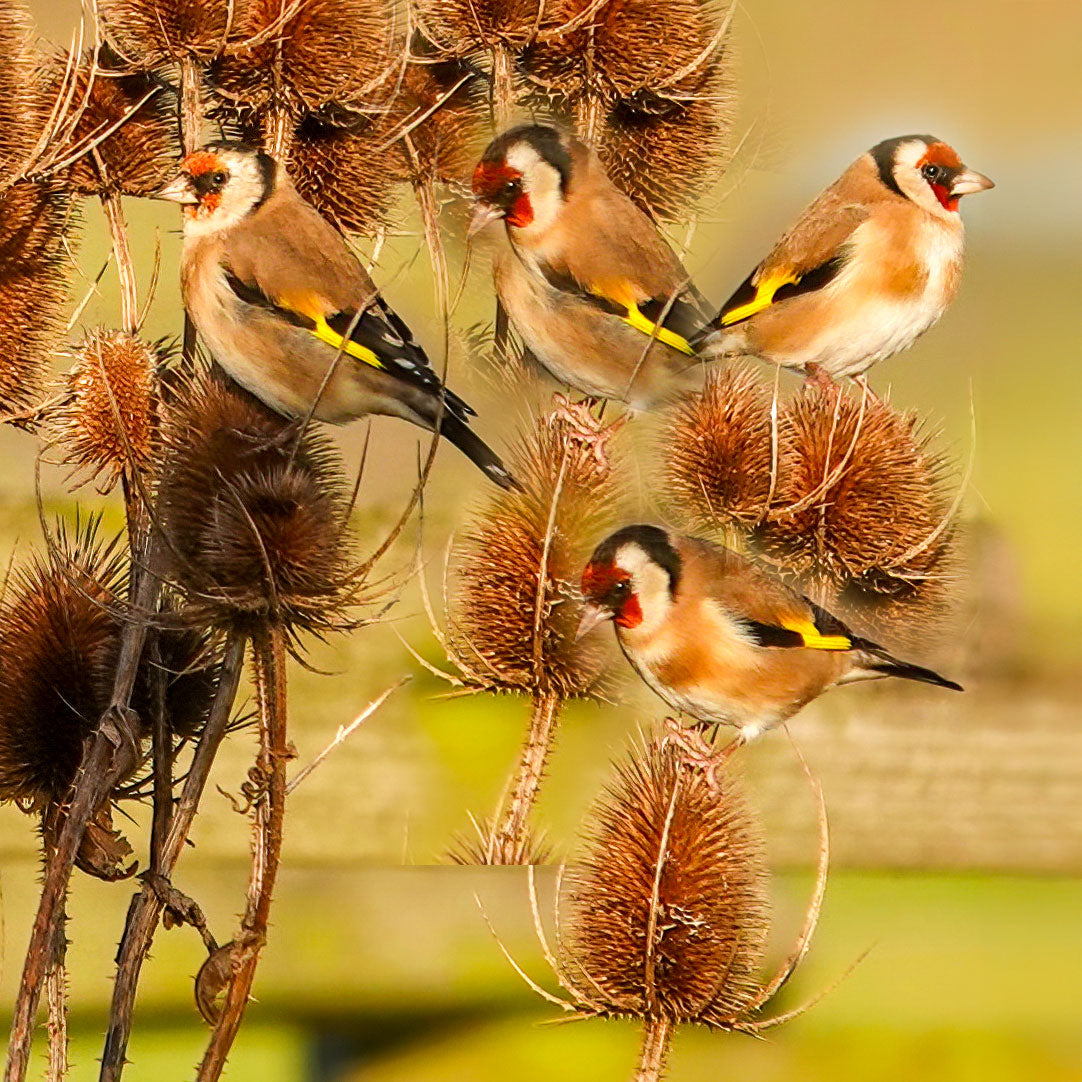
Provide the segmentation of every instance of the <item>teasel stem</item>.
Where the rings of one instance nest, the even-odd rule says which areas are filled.
[[[264,146],[267,152],[281,164],[288,167],[293,135],[293,119],[288,110],[280,106],[275,106],[268,110],[264,125]]]
[[[576,123],[579,137],[589,146],[597,148],[598,143],[598,137],[604,112],[604,102],[601,96],[593,90],[587,89],[581,96],[575,105]]]
[[[12,1017],[11,1032],[4,1082],[24,1082],[30,1059],[36,1015],[46,971],[54,955],[57,938],[63,935],[63,910],[75,858],[88,823],[118,782],[135,768],[139,753],[138,720],[129,705],[147,634],[148,615],[156,606],[160,585],[154,562],[149,555],[147,567],[134,579],[133,618],[123,628],[111,702],[84,747],[83,757],[52,855],[46,865],[41,895],[31,932]]]
[[[108,224],[120,287],[121,321],[123,330],[133,336],[137,334],[139,319],[137,284],[125,218],[120,193],[113,191],[101,194],[101,201]]]
[[[182,151],[185,156],[195,152],[202,143],[203,112],[201,71],[197,62],[191,55],[185,54],[180,58],[179,65],[181,91],[178,106],[178,118]]]
[[[514,55],[505,47],[497,47],[492,50],[491,65],[491,106],[494,127],[498,133],[509,127],[515,110],[516,100],[514,81]]]
[[[661,1082],[672,1041],[673,1025],[670,1020],[662,1017],[653,1017],[646,1020],[643,1032],[643,1041],[639,1065],[633,1082]]]
[[[53,945],[53,955],[45,975],[45,992],[48,1016],[47,1027],[49,1044],[46,1082],[64,1082],[68,1074],[68,1036],[66,1006],[67,984],[66,957],[66,913],[62,908],[60,918],[61,925]],[[47,863],[55,849],[60,809],[54,803],[46,810],[42,826],[43,852]]]
[[[498,865],[516,865],[527,863],[526,857],[530,849],[529,818],[539,790],[548,758],[553,748],[558,729],[562,698],[554,692],[545,692],[535,697],[527,736],[520,759],[515,786],[501,825],[494,839],[490,863]]]
[[[150,876],[144,876],[142,889],[132,898],[117,955],[117,969],[101,1063],[100,1082],[118,1082],[123,1071],[132,1024],[134,1004],[142,965],[148,956],[164,906],[163,898],[154,883],[170,879],[187,840],[218,749],[226,732],[236,696],[244,659],[246,637],[236,633],[226,644],[214,699],[194,753],[179,800],[160,845],[153,855]],[[155,819],[159,815],[156,793]]]
[[[437,311],[445,324],[448,317],[449,286],[446,255],[439,226],[439,210],[434,177],[420,175],[421,164],[412,139],[407,135],[402,138],[415,179],[412,186],[421,214],[424,232],[435,282]]]
[[[286,793],[286,766],[289,756],[286,734],[285,630],[277,624],[258,630],[253,637],[256,693],[259,717],[260,743],[256,769],[267,787],[252,807],[253,827],[253,853],[246,908],[239,933],[232,947],[230,979],[225,988],[223,1007],[196,1076],[196,1082],[218,1082],[245,1013],[260,953],[266,939],[273,892],[281,853]]]

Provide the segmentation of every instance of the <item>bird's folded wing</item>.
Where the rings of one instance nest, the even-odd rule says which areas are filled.
[[[767,308],[788,298],[822,289],[832,281],[845,265],[847,258],[846,243],[870,212],[866,206],[840,202],[832,190],[828,188],[726,302],[712,322],[717,326],[729,327],[744,321]]]

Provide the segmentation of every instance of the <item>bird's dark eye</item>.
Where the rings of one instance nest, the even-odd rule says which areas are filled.
[[[510,180],[504,183],[502,190],[504,194],[509,195],[515,194],[520,190],[521,186],[520,180],[516,179],[514,180]]]
[[[227,174],[223,171],[216,171],[212,176],[213,183],[219,186],[224,185],[227,179]]]
[[[921,170],[922,175],[928,182],[935,182],[941,178],[942,170],[940,166],[929,163],[923,166]]]

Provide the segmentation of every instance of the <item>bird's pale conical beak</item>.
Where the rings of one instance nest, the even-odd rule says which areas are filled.
[[[950,189],[950,196],[955,197],[980,192],[994,187],[994,182],[986,176],[974,171],[966,170],[955,177]]]
[[[491,223],[503,217],[505,212],[497,207],[485,202],[477,202],[474,207],[467,233],[467,238],[471,238]]]
[[[591,603],[586,603],[575,634],[575,642],[579,641],[600,624],[612,618],[612,613]]]
[[[192,189],[187,176],[179,174],[176,178],[152,194],[153,198],[171,201],[183,205],[195,205],[199,203],[198,197]]]

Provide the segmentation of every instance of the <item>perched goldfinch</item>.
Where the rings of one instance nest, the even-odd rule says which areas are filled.
[[[644,409],[664,400],[695,374],[696,358],[688,340],[707,320],[683,267],[647,217],[609,180],[597,155],[574,136],[545,125],[522,125],[508,130],[490,142],[471,180],[476,202],[469,234],[503,218],[510,245],[496,256],[494,268],[497,293],[509,319],[534,357],[554,378],[589,396],[619,400]]]
[[[586,606],[579,629],[580,637],[604,620],[612,620],[623,653],[641,677],[669,706],[696,719],[702,726],[729,725],[740,730],[733,747],[784,721],[833,685],[891,675],[961,691],[961,686],[930,670],[898,660],[874,642],[855,636],[843,623],[738,554],[718,546],[649,525],[631,525],[612,534],[596,548],[581,577]]]
[[[706,358],[750,354],[818,377],[861,379],[872,364],[908,347],[938,320],[957,293],[963,262],[963,224],[958,211],[960,197],[994,187],[990,179],[966,168],[953,148],[929,135],[909,135],[883,141],[859,158],[817,198],[727,302],[695,345]]]
[[[396,416],[443,435],[498,484],[506,488],[514,482],[500,460],[467,425],[473,409],[442,385],[404,321],[389,307],[338,231],[298,194],[285,171],[267,153],[225,141],[210,145],[182,160],[179,175],[156,195],[184,205],[184,237],[181,274],[184,303],[197,331],[217,362],[234,380],[282,415],[342,423],[370,413]]]

